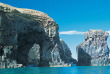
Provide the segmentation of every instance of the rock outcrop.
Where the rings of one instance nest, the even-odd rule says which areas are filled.
[[[62,47],[62,48],[64,52],[64,56],[65,55],[67,60],[69,61],[67,62],[70,62],[74,64],[77,64],[77,60],[71,57],[72,54],[69,47],[68,46],[61,38],[60,40]]]
[[[32,48],[29,50],[28,57],[28,64],[32,64],[36,66],[39,65],[40,61],[40,46],[38,44],[34,44]]]
[[[57,51],[59,57],[60,57],[59,59],[65,62],[69,62],[69,58],[71,58],[71,54],[67,54],[71,52],[69,51],[65,53],[64,45],[63,48],[59,38],[59,32],[58,34],[59,27],[57,23],[51,18],[46,14],[42,12],[34,10],[29,9],[25,9],[17,8],[1,3],[0,4],[0,51],[1,61],[0,59],[1,66],[6,66],[4,67],[10,66],[11,62],[13,64],[11,65],[21,64],[24,66],[32,65],[37,66],[50,66],[49,62],[52,62],[52,52],[53,50]],[[55,49],[53,48],[57,48],[57,50]],[[56,59],[58,59],[55,55]],[[57,45],[57,47],[54,46]],[[14,64],[12,62],[13,60]]]
[[[107,43],[107,38],[109,35],[110,34],[101,30],[90,30],[90,32],[86,32],[85,35],[85,42],[84,42],[78,46],[77,47],[78,62],[77,65],[80,66],[107,66],[109,63],[108,56],[109,58],[109,49]]]
[[[66,58],[68,61],[72,59],[71,54],[72,56],[72,54],[69,48],[65,42],[61,39],[60,40],[62,47],[62,48],[64,52],[64,56],[65,54]]]

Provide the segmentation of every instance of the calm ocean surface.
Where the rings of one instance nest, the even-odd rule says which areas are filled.
[[[48,67],[38,67],[24,68],[18,68],[12,69],[14,68],[6,69],[0,69],[0,74],[110,74],[110,67],[109,66],[103,67],[93,67],[89,66],[91,67],[87,66],[82,67],[76,66],[72,67],[56,67],[52,68]]]

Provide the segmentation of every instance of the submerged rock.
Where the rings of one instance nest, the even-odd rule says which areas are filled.
[[[60,57],[59,59],[65,62],[69,62],[69,58],[71,58],[71,56],[70,52],[71,51],[64,49],[64,45],[63,48],[59,38],[59,32],[58,34],[59,27],[57,23],[51,18],[46,14],[42,12],[34,10],[29,9],[25,9],[17,8],[1,3],[0,4],[0,47],[0,56],[2,57],[0,61],[0,63],[4,63],[9,65],[9,64],[13,63],[11,61],[15,61],[15,64],[21,64],[24,66],[32,65],[41,66],[50,66],[49,62],[52,62],[52,58],[51,53],[54,49],[56,44],[57,44],[58,54]],[[11,60],[10,61],[6,61],[9,60]],[[65,51],[65,50],[66,50],[66,54]]]
[[[90,32],[86,32],[85,35],[85,42],[84,42],[78,46],[77,47],[78,62],[77,65],[80,66],[107,66],[109,62],[108,58],[109,56],[109,49],[107,43],[107,38],[109,35],[110,34],[101,30],[90,30]]]

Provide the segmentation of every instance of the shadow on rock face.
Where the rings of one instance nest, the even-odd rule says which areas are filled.
[[[39,33],[41,34],[34,32],[36,33],[32,32],[34,33],[28,33],[24,34],[20,33],[18,36],[18,43],[19,47],[18,45],[18,51],[17,49],[18,53],[17,59],[19,63],[24,63],[22,64],[26,66],[28,64],[29,60],[28,59],[28,55],[31,48],[32,50],[32,48],[35,43],[39,44],[41,42],[41,38],[39,37],[43,34]],[[38,36],[37,37],[37,35],[38,35]],[[34,53],[33,52],[33,54],[34,54]],[[36,57],[37,59],[37,56]]]
[[[7,59],[4,59],[10,63],[7,64],[11,64],[8,66],[12,66],[10,65],[13,64],[12,60],[13,62],[14,60],[14,66],[16,66],[18,64],[25,66],[44,66],[49,66],[49,62],[53,61],[52,60],[51,53],[56,43],[58,44],[59,53],[61,60],[65,62],[70,62],[68,61],[71,57],[71,52],[65,43],[63,44],[61,44],[59,37],[59,32],[58,34],[59,27],[57,23],[51,18],[46,14],[42,12],[34,10],[28,9],[17,8],[10,6],[6,4],[0,3],[0,29],[1,33],[0,38],[0,45],[3,44],[4,46],[3,52],[0,52],[0,55],[6,55],[4,54],[8,55],[4,57]],[[3,64],[8,63],[6,62]],[[0,50],[2,51],[1,48]],[[8,52],[9,51],[11,52]]]
[[[2,56],[4,52],[2,47],[0,47],[0,56]]]
[[[109,56],[109,49],[107,43],[107,39],[109,35],[110,34],[106,32],[101,30],[90,30],[90,32],[86,32],[84,36],[85,36],[85,42],[84,42],[77,47],[78,59],[78,65],[83,66],[108,66],[109,65],[108,61],[109,62],[108,60]]]
[[[91,59],[92,59],[90,55],[84,51],[81,47],[79,47],[77,52],[79,56],[78,55],[78,59],[77,66],[90,66],[91,64]]]

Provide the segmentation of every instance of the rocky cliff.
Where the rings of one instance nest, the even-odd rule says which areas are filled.
[[[109,62],[108,58],[109,56],[109,49],[107,43],[107,37],[110,35],[108,33],[101,30],[90,30],[90,32],[86,32],[85,35],[85,42],[84,42],[78,46],[77,47],[78,62],[78,64],[76,65],[83,66],[91,66],[89,65],[94,66],[107,66]]]
[[[66,49],[64,45],[62,48],[62,44],[59,38],[59,32],[58,34],[59,27],[57,23],[51,18],[46,14],[42,12],[34,10],[29,9],[25,9],[17,8],[1,3],[0,4],[0,58],[1,58],[0,62],[1,67],[12,67],[17,65],[18,66],[22,64],[24,66],[30,66],[28,65],[35,66],[50,66],[49,62],[53,63],[53,61],[55,61],[54,65],[60,64],[63,60],[64,64],[65,62],[69,62],[70,59],[68,58],[71,58],[71,54],[70,50],[67,50]],[[66,52],[64,51],[66,50]]]
[[[74,64],[77,64],[77,60],[71,57],[72,54],[69,47],[67,45],[61,38],[60,41],[62,46],[63,52],[64,50],[64,55],[65,55],[67,60],[70,60],[67,62],[70,62]]]

